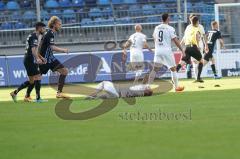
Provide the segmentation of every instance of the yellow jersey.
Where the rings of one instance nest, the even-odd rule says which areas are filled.
[[[201,38],[201,29],[200,31],[199,27],[195,27],[193,26],[189,28],[188,27],[185,31],[184,40],[185,45],[197,45],[199,48],[199,42]]]

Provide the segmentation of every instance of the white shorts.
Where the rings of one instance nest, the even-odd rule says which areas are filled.
[[[171,50],[162,50],[160,51],[156,51],[155,54],[154,59],[154,63],[158,64],[162,64],[168,67],[169,69],[175,67],[176,65],[174,56]]]
[[[144,57],[143,52],[135,50],[131,50],[130,53],[130,62],[144,62]]]
[[[105,91],[110,95],[113,97],[117,97],[118,99],[119,95],[119,94],[116,90],[112,82],[108,81],[104,81],[100,83],[99,83],[96,88],[97,90],[101,91]]]

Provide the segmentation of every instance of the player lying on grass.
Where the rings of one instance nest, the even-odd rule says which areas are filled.
[[[23,89],[28,87],[24,100],[24,101],[29,102],[33,101],[32,100],[30,96],[30,94],[34,87],[35,85],[36,93],[36,102],[43,102],[45,101],[41,99],[40,94],[40,88],[41,84],[40,83],[41,77],[41,73],[40,73],[38,64],[40,64],[43,62],[39,57],[37,53],[37,49],[39,41],[39,38],[40,40],[42,36],[40,35],[44,34],[45,30],[45,24],[41,22],[37,22],[35,25],[35,32],[29,35],[26,41],[26,51],[24,57],[24,64],[29,80],[28,80],[23,83],[14,91],[10,93],[11,96],[14,102],[18,101],[17,100],[17,94]]]
[[[217,40],[219,40],[221,45],[222,50],[224,47],[224,42],[222,38],[221,32],[219,30],[219,26],[217,22],[215,21],[214,20],[211,24],[212,28],[212,30],[208,32],[208,41],[207,43],[209,48],[209,52],[205,53],[204,58],[204,67],[210,60],[211,62],[211,67],[214,74],[214,78],[216,79],[220,79],[220,77],[218,77],[215,65],[215,60],[213,56],[214,48]]]
[[[143,84],[135,86],[129,87],[131,86],[125,86],[116,85],[109,81],[104,81],[100,83],[99,83],[96,88],[96,91],[86,98],[87,99],[96,99],[100,98],[101,99],[120,98],[128,98],[135,97],[152,96],[153,94],[153,92],[151,88],[147,85]]]

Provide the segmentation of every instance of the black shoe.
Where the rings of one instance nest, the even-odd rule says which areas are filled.
[[[195,83],[203,83],[205,82],[201,79],[198,79],[193,82]]]

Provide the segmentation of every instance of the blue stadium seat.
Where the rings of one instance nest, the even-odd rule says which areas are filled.
[[[98,5],[109,5],[110,4],[110,0],[98,0]]]
[[[147,22],[151,23],[154,22],[160,22],[160,19],[162,18],[155,16],[153,17],[149,17],[147,18]]]
[[[36,15],[34,11],[26,11],[25,13],[24,11],[23,18],[25,20],[36,20]]]
[[[21,22],[17,22],[14,27],[16,29],[21,29],[26,28],[26,25],[25,24]]]
[[[104,23],[103,24],[104,19],[102,18],[98,18],[94,19],[94,25],[103,25]]]
[[[84,5],[84,1],[82,0],[72,0],[72,5],[76,7],[82,7]]]
[[[20,12],[18,11],[14,11],[11,16],[12,20],[16,20],[17,21],[21,19],[22,17]]]
[[[48,20],[50,17],[49,13],[45,10],[41,10],[41,19],[46,20]]]
[[[67,9],[63,11],[63,18],[70,19],[75,19],[76,18],[76,14],[75,14],[74,10],[70,9]]]
[[[58,8],[59,6],[58,2],[55,0],[48,0],[45,5],[46,8]]]
[[[99,17],[103,16],[102,13],[102,11],[98,8],[91,8],[89,12],[89,16],[92,17]]]
[[[154,14],[155,12],[153,6],[151,5],[145,4],[147,5],[143,5],[142,10],[143,8],[143,14],[145,15]]]
[[[113,25],[114,23],[114,19],[112,18],[108,18],[110,19],[106,19],[103,21],[103,25]]]
[[[30,0],[25,0],[21,2],[21,7],[24,8],[31,8],[31,4]]]
[[[137,2],[137,0],[123,0],[123,3],[128,4],[136,4]]]
[[[115,4],[122,4],[123,2],[123,0],[112,0],[112,3]]]
[[[2,30],[6,30],[13,29],[13,24],[8,22],[4,22],[3,24],[2,22],[1,28]]]
[[[3,2],[1,0],[0,3],[0,10],[4,10],[5,8],[5,6]]]
[[[142,14],[142,11],[139,5],[131,5],[129,8],[129,15],[132,16],[138,16]]]
[[[123,24],[132,23],[132,19],[129,17],[123,17],[125,18],[120,18],[116,20],[118,24]]]
[[[83,18],[81,21],[81,25],[84,26],[88,26],[93,24],[92,20],[89,18]]]
[[[102,13],[103,16],[112,16],[113,12],[111,7],[105,7],[107,8],[103,8]]]
[[[59,6],[62,7],[71,7],[72,4],[71,4],[70,0],[59,0]]]
[[[19,4],[15,1],[9,1],[6,6],[6,9],[11,10],[19,10],[20,8]]]
[[[155,5],[155,9],[154,9],[156,14],[160,14],[168,12],[167,11],[167,6],[163,3],[164,4],[159,4]]]
[[[62,14],[59,10],[55,9],[50,11],[50,16],[58,16],[60,19]]]

